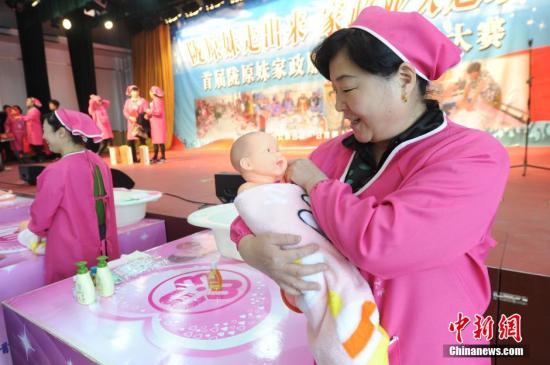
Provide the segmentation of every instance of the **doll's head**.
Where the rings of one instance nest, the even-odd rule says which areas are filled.
[[[232,165],[242,176],[247,182],[256,183],[274,183],[280,181],[284,176],[287,166],[287,159],[280,153],[276,139],[267,133],[261,132],[252,132],[240,137],[233,143],[230,154]]]

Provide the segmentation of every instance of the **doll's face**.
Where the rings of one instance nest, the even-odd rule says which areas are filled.
[[[248,180],[248,177],[262,177],[269,178],[275,182],[280,180],[283,176],[287,167],[287,161],[280,151],[276,139],[270,135],[262,132],[257,132],[245,137],[246,139],[243,144],[239,147],[241,158],[239,159],[240,171],[245,179]]]

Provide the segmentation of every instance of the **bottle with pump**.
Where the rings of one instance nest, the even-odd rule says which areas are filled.
[[[96,276],[96,285],[100,296],[106,297],[110,296],[114,294],[114,281],[113,276],[107,264],[107,256],[100,256],[96,259],[98,260]]]
[[[217,264],[216,262],[212,262],[211,264],[211,268],[208,274],[208,286],[210,290],[214,292],[219,291],[222,289],[222,277],[220,272],[217,268]]]
[[[75,295],[77,300],[80,304],[87,305],[91,304],[95,302],[95,288],[89,271],[88,270],[86,261],[81,261],[76,263],[77,268],[77,273],[75,277]]]

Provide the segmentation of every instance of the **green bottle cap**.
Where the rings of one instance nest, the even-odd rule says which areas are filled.
[[[87,265],[86,267],[87,263],[86,261],[80,261],[76,263],[77,268],[78,266],[77,273],[78,274],[84,274],[88,272]]]
[[[107,262],[108,256],[101,256],[97,257],[98,262],[97,267],[100,268],[107,267]]]

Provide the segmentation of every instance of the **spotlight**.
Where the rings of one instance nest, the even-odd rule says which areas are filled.
[[[35,0],[31,3],[31,7],[35,7],[39,5],[40,4],[40,0]]]
[[[69,19],[65,18],[64,20],[63,18],[62,24],[63,28],[67,30],[71,29],[72,25],[71,21]]]
[[[114,25],[112,21],[110,20],[108,20],[104,22],[104,26],[107,30],[111,30],[112,29]]]
[[[197,15],[203,10],[202,6],[195,2],[192,2],[182,7],[181,10],[184,14],[185,18],[189,18],[193,17]]]
[[[224,4],[226,2],[223,0],[219,1],[215,0],[211,0],[209,1],[205,1],[205,4],[207,4],[205,7],[206,11],[211,11],[218,8]]]
[[[182,12],[177,9],[171,9],[164,13],[162,17],[165,23],[166,24],[170,24],[176,21],[182,16]]]

